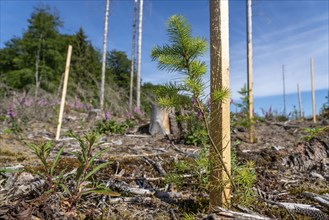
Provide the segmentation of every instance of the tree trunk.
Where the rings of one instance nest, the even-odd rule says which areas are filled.
[[[36,85],[35,92],[35,102],[37,102],[38,93],[40,85],[39,69],[40,57],[41,45],[42,35],[41,35],[39,40],[38,49],[36,54],[36,58],[35,69],[36,67],[35,76]]]
[[[210,167],[210,187],[209,191],[210,197],[210,211],[219,206],[229,207],[230,203],[231,188],[230,179],[231,162],[230,131],[230,107],[229,96],[226,100],[220,101],[216,101],[214,96],[216,91],[223,91],[229,88],[229,51],[228,0],[209,0],[210,12],[210,46],[211,64],[210,95],[211,99],[210,128],[210,135],[212,142],[209,155]]]
[[[100,103],[100,107],[101,111],[103,111],[104,105],[104,101],[105,83],[105,79],[106,61],[107,43],[108,24],[109,6],[109,1],[111,0],[106,0],[106,9],[104,27],[104,36],[103,47],[102,64],[102,71],[101,86]]]
[[[137,2],[138,4],[137,0],[134,0],[134,15],[133,26],[132,41],[132,45],[131,64],[130,81],[130,86],[129,103],[129,109],[130,113],[132,113],[133,99],[133,84],[134,74],[135,60],[135,56],[136,38],[136,32],[137,14],[137,9],[138,7]]]
[[[141,75],[141,55],[142,37],[142,28],[143,10],[143,0],[140,0],[139,11],[139,18],[138,35],[138,47],[137,54],[138,58],[137,65],[137,86],[136,84],[137,90],[137,97],[136,102],[137,100],[137,106],[136,106],[139,111],[140,107],[140,93]]]
[[[311,81],[312,97],[312,106],[313,118],[313,122],[315,123],[317,122],[316,117],[316,109],[315,96],[314,81],[314,62],[312,57],[310,62],[311,64]]]

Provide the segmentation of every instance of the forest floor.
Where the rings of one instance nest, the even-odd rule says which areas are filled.
[[[102,142],[95,150],[107,149],[97,162],[111,161],[110,165],[96,173],[94,179],[105,184],[120,195],[110,197],[96,194],[89,194],[82,197],[75,209],[63,213],[63,207],[71,205],[57,200],[53,195],[36,186],[41,183],[35,174],[31,174],[18,168],[24,166],[26,170],[37,169],[39,162],[35,156],[25,144],[30,143],[41,143],[55,138],[56,124],[52,121],[44,121],[32,120],[22,127],[22,131],[18,135],[12,134],[0,134],[0,188],[0,219],[215,219],[233,219],[233,214],[218,211],[208,216],[207,209],[208,196],[205,190],[200,190],[193,172],[187,172],[175,183],[171,182],[168,177],[177,171],[177,162],[184,161],[193,165],[201,149],[197,146],[181,144],[160,136],[153,136],[143,133],[133,131],[124,135],[103,135],[100,140]],[[329,219],[329,129],[316,130],[317,126],[326,128],[329,123],[328,119],[320,119],[316,125],[310,120],[295,120],[283,122],[264,121],[255,123],[256,141],[253,145],[248,142],[248,130],[242,127],[232,130],[232,145],[237,155],[238,164],[243,164],[250,160],[254,161],[257,178],[254,188],[255,194],[255,203],[246,208],[235,204],[232,208],[236,211],[264,216],[275,219]],[[65,166],[68,172],[77,167],[78,162],[72,153],[79,151],[79,145],[77,141],[64,134],[70,129],[79,134],[83,134],[94,123],[86,121],[87,114],[72,112],[64,118],[62,135],[51,155],[53,159],[60,148],[65,145],[57,170],[62,170]],[[21,170],[19,172],[4,172],[4,167]],[[306,209],[298,207],[293,204],[304,204]],[[6,128],[4,121],[0,126],[0,131]],[[243,217],[234,219],[248,219]]]

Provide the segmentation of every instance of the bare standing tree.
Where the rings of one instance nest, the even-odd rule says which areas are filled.
[[[213,142],[210,147],[210,153],[209,157],[210,165],[210,187],[209,191],[210,199],[210,210],[213,210],[217,206],[230,207],[231,187],[230,178],[231,162],[230,124],[230,102],[228,101],[229,97],[222,101],[216,101],[216,93],[219,91],[229,90],[229,45],[228,4],[228,0],[209,0],[210,14],[210,64],[211,68],[210,71],[211,76],[210,83],[211,100],[210,127],[210,135]]]
[[[104,104],[104,99],[105,83],[105,79],[106,61],[107,43],[108,24],[109,6],[109,1],[111,0],[106,0],[106,9],[104,27],[104,35],[103,48],[102,65],[102,70],[101,87],[100,105],[101,112],[102,110],[103,112]]]
[[[286,91],[285,87],[286,89],[285,84],[285,67],[286,66],[282,65],[282,70],[283,86],[283,115],[285,116],[287,115],[286,110]]]
[[[254,120],[253,111],[254,111],[253,104],[253,93],[252,68],[252,17],[252,0],[247,0],[247,8],[246,6],[247,14],[247,68],[248,88],[248,109],[250,125],[249,130],[249,137],[250,143],[254,143],[254,136],[255,134],[253,120]]]
[[[39,40],[38,49],[36,53],[36,57],[35,68],[36,68],[35,75],[36,86],[35,91],[35,102],[36,102],[38,95],[38,93],[40,85],[41,77],[39,75],[39,67],[40,59],[41,43],[42,39],[42,35],[41,33]]]
[[[134,17],[133,24],[132,41],[132,46],[131,63],[130,81],[130,87],[129,104],[129,108],[130,112],[132,112],[133,98],[133,85],[135,61],[135,56],[136,38],[136,29],[137,17],[138,1],[136,0],[134,0]]]
[[[142,29],[143,11],[143,0],[138,0],[140,1],[139,8],[139,19],[138,34],[138,38],[137,59],[137,86],[136,84],[137,92],[137,109],[140,110],[140,97],[141,71],[141,55],[142,37]]]

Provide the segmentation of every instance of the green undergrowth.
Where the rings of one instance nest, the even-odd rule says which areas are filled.
[[[90,133],[83,136],[70,132],[69,136],[73,137],[79,144],[79,151],[73,152],[74,158],[68,159],[61,158],[62,153],[64,150],[65,146],[59,148],[53,159],[51,159],[51,152],[53,152],[55,148],[55,143],[51,141],[39,144],[29,143],[27,145],[33,153],[39,159],[40,166],[32,167],[27,167],[26,171],[33,173],[46,181],[47,185],[47,192],[51,192],[55,196],[67,204],[64,208],[69,212],[75,210],[82,196],[92,193],[114,196],[118,196],[119,194],[108,189],[103,183],[96,180],[92,177],[100,170],[108,166],[112,162],[107,162],[96,164],[95,160],[99,158],[104,153],[109,149],[97,150],[100,144],[99,140],[100,136],[96,133]]]
[[[9,150],[4,147],[0,148],[0,163],[5,163],[18,161],[16,162],[22,162],[26,160],[27,158],[24,153],[20,152],[16,152]]]
[[[94,132],[101,134],[109,134],[107,133],[114,134],[125,134],[127,130],[127,129],[132,128],[135,126],[135,122],[134,121],[130,119],[127,119],[123,122],[119,122],[112,120],[105,120],[99,121],[93,129],[93,133]]]
[[[305,134],[306,133],[303,137],[304,140],[309,141],[315,138],[320,137],[320,136],[325,134],[326,131],[329,131],[329,126],[325,126],[323,127],[307,128],[304,129]]]

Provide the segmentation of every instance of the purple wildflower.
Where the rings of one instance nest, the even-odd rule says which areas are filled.
[[[196,105],[196,100],[193,96],[193,98],[191,98],[191,101],[193,105]]]
[[[105,121],[109,120],[110,116],[110,112],[108,111],[106,111],[105,116]]]
[[[7,112],[7,114],[11,119],[15,118],[16,114],[12,108],[9,108]]]
[[[144,115],[144,114],[139,108],[135,107],[134,109],[134,113],[137,113],[139,115]]]
[[[199,110],[197,113],[197,117],[200,118],[202,117],[202,112]]]
[[[126,118],[129,119],[132,117],[131,113],[128,111],[126,111],[125,114]]]

